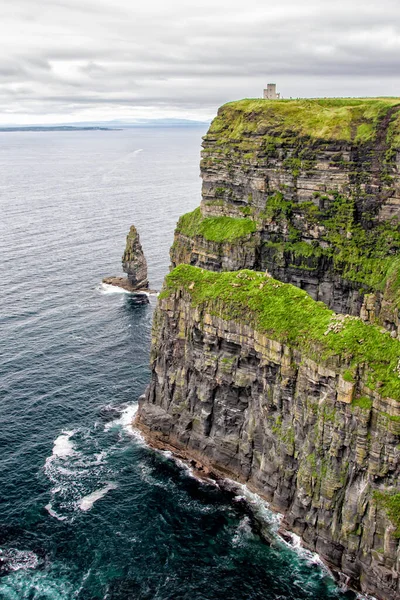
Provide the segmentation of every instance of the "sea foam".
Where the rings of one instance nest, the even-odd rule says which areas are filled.
[[[62,435],[59,435],[53,443],[53,448],[52,455],[61,458],[66,458],[74,453],[74,448],[73,443],[69,440],[77,431],[63,431]]]
[[[121,427],[130,434],[142,439],[140,432],[133,428],[132,424],[135,416],[138,410],[138,403],[136,402],[125,407],[121,412],[119,417],[105,424],[104,430],[107,431],[117,426]]]
[[[6,566],[9,571],[17,571],[21,569],[35,569],[39,563],[39,559],[35,553],[30,551],[24,551],[18,550],[14,548],[8,548],[10,549],[0,550],[0,559]]]
[[[109,491],[118,488],[117,484],[110,481],[107,485],[85,496],[79,500],[77,504],[82,511],[86,511],[90,510],[95,502],[105,496]]]
[[[96,288],[100,293],[105,295],[118,294],[125,294],[130,295],[133,293],[129,291],[122,288],[118,286],[113,285],[104,283],[102,281]]]
[[[67,519],[67,517],[59,515],[54,509],[53,511],[52,505],[51,503],[47,503],[49,504],[45,505],[45,508],[51,516],[55,518],[60,521],[68,520]]]

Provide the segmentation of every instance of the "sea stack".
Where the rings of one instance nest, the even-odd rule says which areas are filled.
[[[149,285],[147,275],[147,262],[145,258],[136,227],[132,225],[128,234],[124,253],[122,257],[122,261],[123,271],[127,274],[127,278],[114,276],[104,278],[103,283],[116,286],[134,294],[136,301],[143,303],[148,303],[148,299]]]
[[[132,225],[128,234],[124,253],[122,259],[123,271],[127,274],[128,280],[132,288],[139,290],[147,289],[149,286],[147,276],[147,264],[140,241],[139,235],[135,226]]]

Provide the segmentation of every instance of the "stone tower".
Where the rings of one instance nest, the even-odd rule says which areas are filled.
[[[266,89],[264,89],[263,96],[264,99],[280,99],[280,93],[276,93],[276,84],[274,83],[268,83]]]

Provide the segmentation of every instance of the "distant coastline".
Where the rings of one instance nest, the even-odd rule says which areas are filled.
[[[24,132],[75,131],[119,131],[124,129],[139,128],[179,128],[208,127],[209,121],[197,121],[185,119],[168,119],[139,119],[135,121],[130,121],[116,120],[101,122],[76,122],[68,125],[58,124],[44,125],[40,124],[34,125],[0,125],[0,132],[16,132],[20,131]]]
[[[0,127],[0,132],[37,132],[70,131],[91,131],[95,130],[104,131],[120,130],[121,128],[100,127],[78,126],[18,126],[14,127]]]

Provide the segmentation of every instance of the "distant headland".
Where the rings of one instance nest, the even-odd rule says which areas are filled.
[[[163,119],[147,119],[125,120],[98,121],[75,122],[67,125],[63,124],[55,124],[45,125],[41,124],[25,125],[0,125],[0,132],[16,132],[20,131],[27,132],[31,131],[36,132],[45,132],[58,131],[62,132],[77,131],[112,131],[135,128],[179,128],[208,127],[210,121],[198,121],[187,119],[182,119],[167,118]]]

